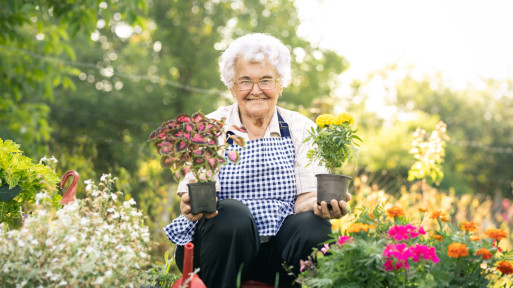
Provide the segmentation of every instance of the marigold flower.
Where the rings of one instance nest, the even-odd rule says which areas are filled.
[[[466,245],[464,244],[455,242],[455,243],[450,244],[448,247],[447,255],[450,257],[456,258],[468,256],[468,249]]]
[[[471,237],[470,235],[470,240],[473,241],[479,241],[480,239],[480,237],[473,235]]]
[[[492,254],[489,250],[485,248],[480,248],[482,249],[478,249],[478,252],[477,250],[476,255],[481,255],[482,257],[482,259],[491,259],[493,255]]]
[[[471,221],[467,221],[469,222],[461,222],[461,229],[464,231],[474,232],[477,228],[475,224]]]
[[[434,234],[435,235],[431,235],[431,238],[439,241],[443,241],[443,237],[442,235]]]
[[[445,215],[441,215],[440,218],[441,221],[444,222],[449,222],[450,220],[450,218]]]
[[[430,219],[436,220],[437,219],[441,216],[442,212],[440,211],[434,211],[433,213],[432,211],[432,215],[431,213]]]
[[[363,230],[363,231],[368,232],[369,228],[371,228],[368,224],[358,223],[354,223],[345,231],[349,232],[353,232],[357,233]]]
[[[320,114],[316,119],[316,125],[322,128],[322,127],[333,124],[334,122],[334,116],[330,114]]]
[[[489,238],[498,240],[499,241],[502,239],[507,237],[507,233],[502,229],[489,229],[485,231],[485,233]]]
[[[405,212],[404,209],[397,207],[393,207],[386,210],[387,216],[392,217],[390,218],[397,217],[405,216]]]
[[[428,209],[422,208],[418,208],[419,211],[423,213],[428,211]]]
[[[354,123],[354,118],[349,114],[344,112],[334,117],[335,123],[333,124],[338,125],[345,124],[350,125]]]
[[[497,268],[498,270],[505,274],[512,274],[513,272],[513,266],[510,262],[504,261],[500,261]]]

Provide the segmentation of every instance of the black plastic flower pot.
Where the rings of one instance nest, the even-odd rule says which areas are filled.
[[[211,213],[216,211],[216,191],[215,182],[200,182],[198,183],[192,183],[188,184],[191,210],[191,213],[195,214],[203,212]]]
[[[353,178],[345,175],[329,174],[316,174],[317,180],[317,201],[319,205],[323,201],[327,202],[329,209],[331,207],[330,203],[332,199],[339,201],[341,200],[346,201],[346,195],[348,191],[348,187]]]

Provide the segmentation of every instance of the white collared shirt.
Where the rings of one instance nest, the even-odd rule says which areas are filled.
[[[315,126],[314,122],[305,116],[297,112],[285,109],[277,106],[268,128],[265,133],[264,138],[277,137],[281,137],[277,112],[278,111],[288,125],[295,151],[295,161],[294,165],[296,182],[297,194],[316,191],[317,187],[317,182],[315,174],[319,174],[328,173],[325,167],[320,166],[313,162],[308,166],[307,152],[312,148],[312,140],[304,144],[304,140],[308,137],[308,131]],[[231,129],[232,126],[243,126],[239,116],[239,111],[237,103],[228,106],[222,107],[206,116],[209,118],[218,119],[225,118],[225,131],[229,130],[242,137],[249,142],[249,134]],[[191,172],[178,184],[177,193],[188,192],[187,184],[190,179],[195,179]],[[220,191],[220,187],[218,186],[216,190]],[[215,183],[219,186],[219,180]],[[225,141],[221,137],[220,141]]]

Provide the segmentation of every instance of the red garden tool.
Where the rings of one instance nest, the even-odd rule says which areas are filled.
[[[191,274],[193,269],[193,251],[194,245],[190,242],[184,245],[184,257],[183,270],[182,277],[177,280],[170,288],[178,288],[182,287],[189,288],[206,288],[206,285],[202,281],[197,274],[193,274],[192,277],[188,274]],[[184,285],[186,286],[181,286]]]

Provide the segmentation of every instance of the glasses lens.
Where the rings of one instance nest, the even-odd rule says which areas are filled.
[[[275,80],[273,79],[263,79],[265,80],[261,80],[258,82],[260,89],[271,89],[275,87]]]

